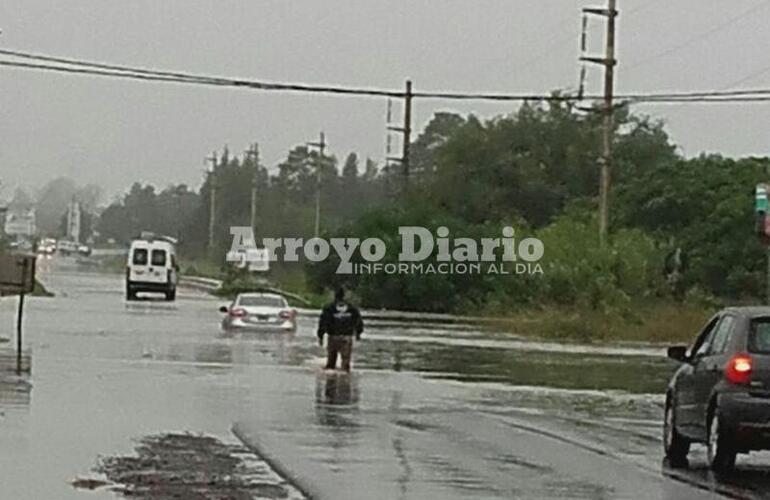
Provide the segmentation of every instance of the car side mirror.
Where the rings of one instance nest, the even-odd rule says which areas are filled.
[[[685,363],[689,361],[689,359],[687,355],[688,347],[679,345],[681,346],[673,346],[668,348],[667,353],[667,357],[678,362]]]
[[[228,310],[227,306],[222,306],[219,308],[219,312],[223,313],[227,313],[228,311]]]

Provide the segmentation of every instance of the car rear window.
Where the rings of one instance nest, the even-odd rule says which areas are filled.
[[[164,266],[166,263],[166,251],[164,250],[154,249],[156,250],[152,250],[152,255],[151,257],[152,265],[157,266]]]
[[[770,354],[770,317],[766,318],[757,318],[752,320],[750,330],[748,345],[749,351],[753,353]]]
[[[133,253],[133,257],[132,262],[135,265],[146,265],[148,261],[148,251],[145,249],[135,249]]]
[[[285,303],[284,299],[280,297],[260,296],[244,296],[239,298],[238,304],[242,306],[269,307],[285,307]]]

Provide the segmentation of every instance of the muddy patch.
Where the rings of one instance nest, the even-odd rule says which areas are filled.
[[[300,493],[276,474],[261,460],[243,446],[227,444],[214,437],[189,434],[164,434],[145,437],[138,442],[135,456],[102,457],[95,470],[109,480],[111,490],[130,498],[159,500],[174,499],[223,499],[242,500],[265,499],[303,499]]]

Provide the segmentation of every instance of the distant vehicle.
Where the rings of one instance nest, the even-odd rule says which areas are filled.
[[[50,238],[45,238],[40,240],[38,244],[37,251],[39,254],[50,255],[55,254],[57,246],[57,240]]]
[[[223,305],[219,311],[226,314],[222,322],[222,329],[226,331],[253,330],[278,330],[291,333],[296,332],[296,310],[292,309],[284,297],[280,295],[271,293],[244,293],[238,295],[229,307]]]
[[[87,257],[91,255],[92,251],[92,249],[87,245],[81,245],[83,244],[79,245],[77,250],[78,254],[84,257]]]
[[[61,254],[66,256],[76,254],[78,250],[78,245],[76,242],[67,240],[59,240],[56,244],[56,250]]]
[[[33,247],[32,243],[25,239],[21,239],[9,243],[8,245],[9,249],[22,252],[28,252],[32,251]]]
[[[709,320],[689,351],[686,346],[676,346],[668,348],[668,356],[682,364],[671,380],[666,395],[664,426],[664,447],[666,455],[674,466],[686,464],[686,457],[693,442],[706,443],[709,466],[716,471],[728,471],[734,468],[737,454],[770,449],[770,307],[742,307],[725,309]]]
[[[150,236],[149,237],[135,240],[131,244],[128,256],[126,271],[126,300],[135,300],[139,292],[164,293],[167,301],[175,301],[179,267],[177,261],[174,239],[162,237]]]

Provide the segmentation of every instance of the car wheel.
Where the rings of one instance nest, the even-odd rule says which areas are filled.
[[[732,435],[720,415],[717,407],[711,414],[708,423],[708,433],[707,450],[708,462],[711,469],[718,472],[727,472],[732,470],[735,466],[737,452]]]
[[[126,300],[131,301],[136,300],[136,293],[133,289],[129,288],[127,288],[126,293]]]
[[[669,399],[666,404],[664,422],[663,438],[665,455],[674,467],[682,466],[687,464],[687,456],[689,452],[691,443],[688,439],[681,435],[676,428],[675,414],[673,401]]]
[[[176,289],[173,289],[165,294],[167,302],[168,301],[174,301],[176,297]]]

